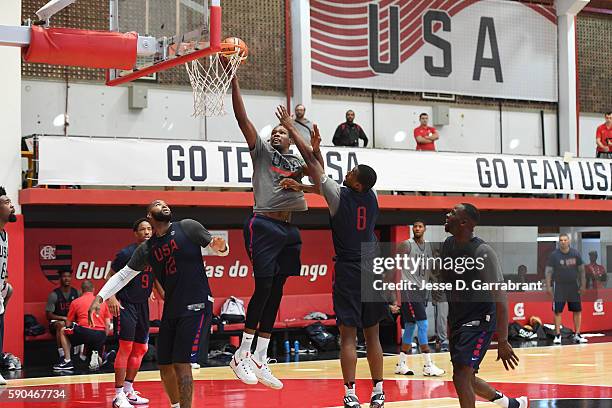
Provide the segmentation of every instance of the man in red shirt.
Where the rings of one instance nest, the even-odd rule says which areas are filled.
[[[605,158],[612,159],[612,111],[605,113],[605,123],[598,127],[596,132],[597,154],[597,158]]]
[[[107,336],[111,331],[110,322],[112,317],[106,303],[102,304],[98,313],[92,314],[93,326],[89,326],[88,311],[90,306],[94,298],[94,287],[91,281],[85,280],[82,284],[82,296],[71,302],[68,313],[66,324],[61,330],[60,336],[62,347],[64,350],[64,360],[53,366],[54,371],[70,371],[74,369],[70,352],[72,346],[84,344],[92,351],[91,361],[89,367],[94,370],[99,368],[99,359]]]
[[[433,127],[428,126],[428,113],[421,113],[419,117],[420,126],[414,129],[414,136],[417,144],[416,149],[418,151],[435,151],[435,141],[439,139],[439,134],[437,130]]]
[[[596,250],[589,252],[590,263],[585,266],[586,278],[586,287],[596,289],[605,287],[607,279],[607,275],[604,266],[597,263],[598,254]]]

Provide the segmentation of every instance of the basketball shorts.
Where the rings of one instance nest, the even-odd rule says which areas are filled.
[[[292,276],[300,276],[301,264],[300,256],[302,243],[299,230],[295,225],[267,217],[263,215],[254,213],[249,217],[244,225],[243,231],[246,249],[252,263],[255,278],[269,278],[277,275]]]
[[[426,304],[421,302],[402,302],[401,307],[401,313],[402,319],[404,323],[415,323],[418,321],[427,320],[426,309]]]
[[[570,283],[554,283],[554,294],[553,311],[556,313],[562,313],[567,302],[569,312],[579,312],[582,310],[581,301],[578,284],[570,281]]]
[[[386,319],[389,315],[389,309],[387,304],[381,297],[380,301],[362,302],[361,283],[361,262],[353,262],[337,261],[335,264],[335,270],[333,286],[333,305],[338,325],[342,325],[350,327],[367,328],[371,327]]]
[[[204,310],[198,311],[191,314],[175,318],[170,318],[162,317],[157,345],[157,359],[159,365],[166,365],[176,363],[190,363],[192,358],[192,353],[197,353],[200,347],[200,343],[205,331],[209,329],[212,316],[212,302],[208,301]]]
[[[494,330],[483,330],[476,327],[462,327],[457,330],[452,330],[449,342],[449,348],[451,359],[453,365],[470,366],[477,373],[480,365],[489,347],[494,334]]]
[[[120,312],[120,316],[117,320],[117,328],[119,339],[126,341],[131,341],[144,344],[148,343],[149,335],[149,307],[148,302],[140,303],[121,302],[122,308]]]

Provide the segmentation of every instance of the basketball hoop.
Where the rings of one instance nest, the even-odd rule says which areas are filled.
[[[222,116],[226,114],[224,107],[224,98],[229,88],[231,81],[242,61],[246,60],[248,49],[243,41],[237,38],[228,38],[221,43],[221,51],[203,58],[193,60],[184,64],[188,74],[193,91],[194,101],[194,111],[192,116],[197,117],[209,117]]]

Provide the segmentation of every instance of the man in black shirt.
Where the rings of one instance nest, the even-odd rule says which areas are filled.
[[[368,138],[360,125],[354,123],[355,113],[351,110],[346,111],[346,122],[339,125],[336,130],[333,137],[333,145],[338,146],[359,147],[359,139],[363,139],[364,143],[363,147],[367,147],[368,143]]]
[[[80,297],[80,292],[75,288],[71,286],[71,280],[72,278],[70,270],[60,270],[58,273],[60,286],[52,291],[48,296],[46,307],[46,315],[49,322],[49,330],[52,335],[56,337],[56,343],[60,362],[64,361],[64,351],[61,344],[61,339],[60,332],[65,326],[70,305],[72,301]]]
[[[103,301],[119,291],[149,265],[163,288],[165,300],[158,341],[157,358],[161,377],[170,400],[172,407],[192,408],[193,382],[190,360],[192,348],[196,338],[199,338],[204,324],[212,315],[212,299],[209,285],[202,258],[201,248],[210,247],[217,255],[226,256],[229,252],[229,248],[223,238],[213,237],[198,221],[187,219],[171,223],[172,213],[166,202],[156,199],[147,208],[147,219],[153,228],[154,234],[151,238],[138,246],[126,266],[109,279],[92,303],[89,310],[90,317]]]
[[[554,300],[553,308],[555,323],[555,335],[554,344],[561,344],[560,328],[562,320],[562,312],[567,301],[569,311],[573,312],[573,317],[575,329],[575,334],[573,339],[575,343],[586,343],[587,339],[581,336],[580,332],[581,328],[581,302],[580,295],[586,288],[585,267],[579,252],[570,246],[570,240],[568,234],[561,234],[559,237],[559,248],[554,250],[550,255],[545,272],[547,291],[553,296]]]
[[[453,368],[453,381],[459,400],[461,408],[475,408],[476,394],[504,408],[526,408],[530,405],[527,397],[509,398],[493,388],[488,383],[476,376],[495,332],[498,334],[498,354],[497,361],[501,359],[506,369],[517,366],[519,360],[508,341],[508,321],[507,300],[505,292],[501,290],[476,290],[475,283],[496,283],[503,282],[503,276],[497,255],[489,245],[474,235],[473,231],[480,218],[478,210],[472,204],[464,203],[455,206],[446,216],[445,230],[453,235],[445,240],[441,252],[442,263],[445,267],[442,271],[442,281],[452,285],[453,290],[447,290],[449,310],[448,321],[450,329],[450,337],[449,346]],[[445,266],[452,261],[451,269]]]

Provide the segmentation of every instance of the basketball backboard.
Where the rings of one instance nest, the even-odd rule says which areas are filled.
[[[115,85],[139,78],[155,79],[156,72],[187,62],[195,57],[199,58],[219,50],[221,17],[220,0],[110,0],[110,30],[121,32],[136,32],[140,35],[156,37],[155,54],[144,57],[139,55],[136,65],[133,70],[124,71],[120,70],[109,70],[108,85]]]

